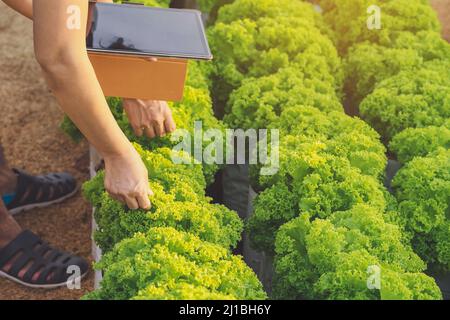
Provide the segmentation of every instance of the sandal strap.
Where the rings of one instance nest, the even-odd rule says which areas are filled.
[[[36,240],[37,236],[35,236],[32,232],[28,230],[24,230],[12,241],[6,246],[0,250],[0,269],[2,269],[15,255],[25,248],[29,247],[34,248],[36,244]]]
[[[43,176],[33,176],[19,169],[13,169],[17,176],[17,184],[15,197],[7,206],[8,209],[40,202],[52,201],[61,197],[72,191],[76,186],[76,182],[70,178],[71,176],[67,174],[58,174],[54,173]]]
[[[0,250],[0,269],[3,269],[5,265],[13,259],[11,267],[7,272],[11,276],[31,284],[49,284],[62,283],[66,281],[70,275],[66,273],[70,265],[78,265],[83,275],[87,271],[88,267],[86,262],[80,258],[51,247],[29,230],[25,230],[5,247]],[[22,277],[19,277],[19,273],[29,265],[28,269]],[[39,275],[36,279],[34,277],[38,271]],[[19,254],[18,258],[14,258]]]

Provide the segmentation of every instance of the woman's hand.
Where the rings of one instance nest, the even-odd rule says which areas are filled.
[[[131,209],[136,209],[140,208],[145,209],[149,209],[151,205],[149,198],[153,193],[149,186],[148,177],[148,172],[136,150],[130,145],[130,150],[121,155],[107,156],[104,157],[105,165],[105,188],[110,195],[115,199],[126,204]]]
[[[123,106],[132,127],[136,135],[140,137],[144,134],[150,138],[153,138],[157,136],[161,137],[176,130],[176,126],[172,116],[172,113],[167,103],[163,101],[128,99],[123,99]]]

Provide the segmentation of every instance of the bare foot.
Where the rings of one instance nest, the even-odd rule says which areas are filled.
[[[21,228],[8,212],[4,206],[2,201],[0,201],[0,249],[7,245],[10,241],[14,240],[20,233],[22,230]]]
[[[0,194],[6,194],[14,192],[16,190],[17,182],[17,176],[15,172],[8,167],[6,166],[0,166]]]

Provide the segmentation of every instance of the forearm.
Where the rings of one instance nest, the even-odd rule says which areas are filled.
[[[14,10],[27,17],[31,19],[33,18],[33,0],[3,0],[3,2]]]
[[[89,141],[104,157],[123,154],[129,151],[130,144],[127,139],[118,126],[108,106],[89,60],[86,53],[76,57],[76,61],[66,61],[60,65],[54,65],[48,70],[44,70],[44,74],[48,84],[62,109],[72,120]]]
[[[36,57],[42,68],[49,86],[63,110],[75,123],[87,138],[103,156],[122,154],[130,149],[130,144],[118,126],[111,113],[86,52],[85,38],[88,2],[84,0],[34,0],[34,40]],[[66,28],[67,14],[67,8],[74,5],[80,7],[81,17],[80,28]]]

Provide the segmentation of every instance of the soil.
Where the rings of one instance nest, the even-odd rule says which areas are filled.
[[[69,171],[81,182],[89,178],[88,172],[89,156],[86,142],[75,144],[59,130],[58,125],[63,115],[59,109],[55,100],[48,91],[33,54],[32,27],[31,22],[15,13],[0,2],[0,140],[4,147],[8,159],[13,166],[24,169],[32,173],[38,173],[58,171]],[[75,197],[59,205],[22,214],[16,218],[23,228],[31,229],[55,246],[81,255],[90,260],[91,252],[91,209],[79,193]],[[93,288],[93,272],[82,281],[82,290],[69,290],[65,288],[50,291],[25,288],[0,278],[0,299],[77,299]],[[431,0],[432,4],[436,8],[443,23],[443,34],[450,42],[450,0]]]
[[[77,145],[64,135],[58,126],[63,116],[55,100],[48,91],[38,66],[34,59],[32,31],[32,23],[9,9],[0,0],[0,141],[4,147],[7,159],[12,166],[26,170],[34,174],[67,171],[74,175],[80,183],[88,178],[88,145],[84,142]],[[54,246],[90,259],[91,249],[91,209],[79,192],[75,197],[59,205],[46,209],[34,210],[17,216],[17,220],[23,228],[30,229]],[[61,289],[47,290],[25,288],[8,280],[0,279],[0,299],[78,299],[85,293],[93,289],[93,272],[81,282],[82,290]]]
[[[442,33],[443,31],[443,35],[446,39],[446,40],[450,42],[450,0],[432,0],[430,1],[432,5],[436,10],[440,19],[442,22],[443,28]]]

